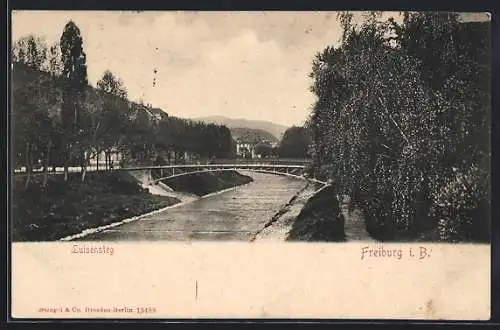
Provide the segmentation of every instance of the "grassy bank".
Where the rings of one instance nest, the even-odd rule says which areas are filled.
[[[345,241],[345,237],[344,226],[345,220],[342,214],[340,205],[338,201],[333,186],[327,186],[311,196],[296,218],[288,234],[287,241]]]
[[[236,171],[223,171],[219,172],[215,172],[197,173],[173,178],[162,181],[176,191],[191,193],[201,196],[233,187],[252,182],[253,180],[251,177],[241,174]]]
[[[79,174],[70,175],[68,182],[64,182],[62,175],[52,176],[45,188],[41,186],[41,177],[36,177],[29,187],[25,190],[23,186],[23,180],[14,180],[11,221],[12,241],[47,241],[56,240],[66,236],[79,233],[83,230],[108,224],[178,203],[178,199],[170,197],[152,195],[136,183],[123,180],[118,173],[89,173],[85,181],[81,183]]]

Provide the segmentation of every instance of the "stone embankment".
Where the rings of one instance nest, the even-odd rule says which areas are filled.
[[[309,182],[294,195],[289,202],[280,209],[266,225],[263,229],[255,234],[253,241],[314,241],[333,242],[356,241],[373,241],[372,237],[368,234],[362,214],[358,209],[349,210],[349,198],[345,196],[336,196],[333,186],[327,185],[319,189],[317,185]]]

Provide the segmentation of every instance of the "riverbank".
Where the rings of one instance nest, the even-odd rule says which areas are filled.
[[[345,218],[343,214],[333,186],[325,186],[319,190],[309,198],[295,219],[287,237],[287,241],[333,241],[337,242],[346,240],[345,229]]]
[[[236,171],[222,171],[220,172],[213,172],[197,173],[186,175],[164,180],[162,182],[176,192],[194,194],[200,197],[206,195],[252,182],[253,181],[252,177],[240,173]]]
[[[341,204],[336,198],[332,187],[328,186],[318,189],[317,185],[309,182],[291,198],[289,202],[282,207],[265,226],[262,230],[255,235],[254,241],[272,240],[277,241],[344,241],[354,236],[346,233],[346,229],[350,233],[350,223],[345,224],[347,216],[344,203]]]
[[[264,241],[268,240],[277,241],[282,241],[286,240],[288,234],[296,218],[309,199],[317,189],[315,183],[306,182],[302,188],[295,194],[292,197],[265,225],[263,229],[255,234],[252,241]]]
[[[338,200],[331,200],[333,193],[330,188],[318,189],[318,185],[307,183],[309,184],[299,191],[273,218],[272,223],[259,233],[255,238],[256,240],[303,241],[357,241],[370,242],[377,241],[367,232],[365,221],[361,211],[356,208],[349,210],[349,198],[345,196]]]
[[[13,190],[13,206],[11,220],[12,241],[51,241],[78,234],[85,230],[105,226],[184,202],[192,201],[208,194],[217,192],[251,182],[253,178],[235,172],[213,172],[182,176],[170,181],[168,186],[162,183],[148,186],[135,177],[125,173],[112,172],[106,173],[88,173],[85,181],[81,182],[79,173],[70,174],[68,182],[64,182],[62,175],[50,176],[46,187],[42,187],[41,177],[35,177],[26,191],[23,186],[23,179],[15,180]]]
[[[146,190],[150,193],[154,195],[171,197],[178,199],[183,203],[191,202],[199,198],[199,196],[190,193],[175,191],[172,188],[161,182],[150,183],[151,181],[147,174],[143,171],[130,171],[132,172],[127,171],[122,173],[123,179],[129,181],[138,183],[142,188]]]
[[[179,199],[168,196],[153,195],[136,183],[124,180],[115,172],[108,173],[89,173],[85,182],[81,182],[79,173],[70,174],[68,181],[64,183],[62,175],[51,176],[46,187],[42,187],[41,177],[36,177],[25,191],[22,180],[14,180],[12,204],[11,225],[11,237],[13,241],[53,241],[69,235],[76,234],[86,229],[107,225],[128,218],[136,216],[179,203]]]

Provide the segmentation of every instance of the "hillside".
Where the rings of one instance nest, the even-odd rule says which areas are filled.
[[[58,78],[55,82],[55,86],[51,82],[51,78],[49,73],[42,71],[36,70],[20,63],[14,63],[12,66],[12,90],[25,89],[29,86],[37,89],[41,95],[45,96],[47,102],[51,103],[50,109],[49,111],[51,116],[59,116],[61,109],[62,91],[61,87],[63,82],[63,78]],[[168,113],[161,109],[149,107],[132,101],[126,100],[129,107],[138,109],[145,112],[149,117],[159,119],[168,117]],[[90,85],[88,85],[86,89],[90,102],[92,102],[102,97],[96,88]]]
[[[266,140],[272,143],[276,143],[280,141],[276,137],[268,132],[264,130],[260,129],[253,129],[241,127],[230,128],[233,139],[241,139],[247,141],[252,141],[259,142],[263,140]]]
[[[230,157],[233,153],[231,132],[227,127],[209,123],[203,123],[171,116],[161,109],[102,92],[87,84],[84,97],[79,102],[79,111],[74,111],[69,107],[65,107],[67,116],[63,116],[63,95],[65,80],[60,77],[53,77],[47,72],[36,69],[20,62],[12,64],[12,107],[13,129],[17,132],[14,136],[15,162],[17,166],[31,165],[35,162],[55,162],[62,166],[63,160],[72,164],[81,164],[81,149],[91,150],[87,155],[91,158],[103,152],[110,154],[113,150],[119,149],[125,160],[149,164],[160,154],[167,155],[175,161],[180,161],[188,153],[193,157]],[[77,140],[72,147],[70,159],[65,158],[61,137],[64,118],[73,121],[76,113],[79,117],[78,123],[81,134],[76,134],[73,138]]]
[[[268,121],[250,120],[239,118],[229,118],[222,116],[209,116],[207,117],[193,118],[196,120],[203,121],[207,123],[213,123],[226,126],[232,130],[234,128],[242,128],[262,130],[271,133],[276,139],[280,139],[282,135],[288,127],[283,125],[276,124]]]

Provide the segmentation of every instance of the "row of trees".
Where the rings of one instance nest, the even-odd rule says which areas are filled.
[[[81,166],[84,181],[87,166],[93,157],[99,165],[99,155],[104,153],[106,166],[110,163],[112,153],[118,152],[126,159],[141,163],[150,164],[162,158],[179,160],[186,152],[201,157],[230,157],[234,148],[230,131],[227,127],[201,123],[170,117],[160,109],[155,109],[140,103],[130,102],[127,98],[127,91],[122,81],[110,71],[104,72],[95,89],[88,84],[86,59],[81,32],[73,21],[66,24],[59,42],[49,47],[42,38],[31,35],[20,38],[12,46],[13,75],[12,115],[14,161],[17,166],[26,166],[27,172],[26,187],[30,182],[34,166],[41,160],[45,170],[44,184],[50,167],[61,166],[65,167],[65,179],[68,179],[68,166]]]
[[[488,23],[461,23],[457,14],[447,13],[403,13],[403,23],[397,23],[392,19],[382,21],[379,13],[369,13],[360,24],[355,24],[351,13],[342,13],[338,16],[344,32],[339,47],[327,47],[316,55],[311,74],[314,83],[311,88],[317,99],[307,124],[313,133],[314,147],[314,161],[316,174],[333,180],[341,193],[349,194],[364,212],[369,231],[378,239],[414,239],[429,233],[431,239],[452,240],[489,240],[490,164],[490,52]]]

